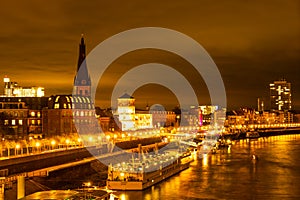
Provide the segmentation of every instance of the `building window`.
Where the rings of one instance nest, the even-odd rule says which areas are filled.
[[[8,125],[9,124],[8,120],[4,120],[4,125]]]
[[[54,108],[55,109],[59,109],[59,103],[55,103]]]
[[[40,125],[41,124],[41,120],[37,120],[37,124]]]
[[[19,121],[19,125],[23,125],[23,122],[21,118]]]
[[[40,118],[41,117],[41,113],[39,112],[37,112],[37,117]]]
[[[31,113],[32,118],[33,117],[35,117],[35,112],[33,110]]]
[[[34,125],[35,124],[35,120],[31,120],[31,124]]]
[[[68,108],[67,107],[66,103],[64,103],[64,109]]]
[[[14,119],[11,121],[12,125],[16,125],[16,121]]]

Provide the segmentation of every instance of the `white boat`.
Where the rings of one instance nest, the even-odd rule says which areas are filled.
[[[143,159],[141,162],[135,159],[131,162],[125,163],[124,162],[113,166],[109,166],[108,173],[107,188],[113,190],[142,190],[151,186],[176,174],[185,169],[189,168],[190,163],[193,159],[192,154],[188,153],[180,155],[174,153],[166,152],[168,153],[154,155]]]

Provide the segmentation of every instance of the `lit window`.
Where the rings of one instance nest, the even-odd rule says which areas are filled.
[[[61,96],[57,96],[55,100],[55,102],[59,102],[58,101],[60,97]]]
[[[34,125],[35,124],[35,120],[31,120],[31,124]]]
[[[37,120],[38,125],[42,124],[41,123],[41,120]]]
[[[40,118],[41,117],[41,113],[39,112],[37,112],[37,117]]]
[[[59,103],[55,103],[54,108],[55,109],[59,109]]]
[[[66,103],[64,103],[64,109],[68,108],[67,107]]]
[[[19,123],[19,125],[23,125],[23,122],[20,118]]]
[[[35,112],[33,110],[31,113],[32,118],[33,117],[35,116]]]
[[[5,120],[4,123],[4,125],[8,125],[9,124],[8,120]]]
[[[13,124],[11,125],[16,125],[16,121],[14,120],[13,119],[11,123]]]

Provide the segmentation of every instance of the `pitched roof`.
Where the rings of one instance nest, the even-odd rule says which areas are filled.
[[[129,95],[129,94],[126,93],[124,94],[123,95],[118,98],[120,99],[134,99],[134,97]]]

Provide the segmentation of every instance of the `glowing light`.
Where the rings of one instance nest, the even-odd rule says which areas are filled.
[[[54,140],[53,141],[52,139],[51,144],[53,147],[56,143],[56,141]]]
[[[4,78],[4,82],[7,82],[5,83],[10,82],[10,78],[6,77]]]

